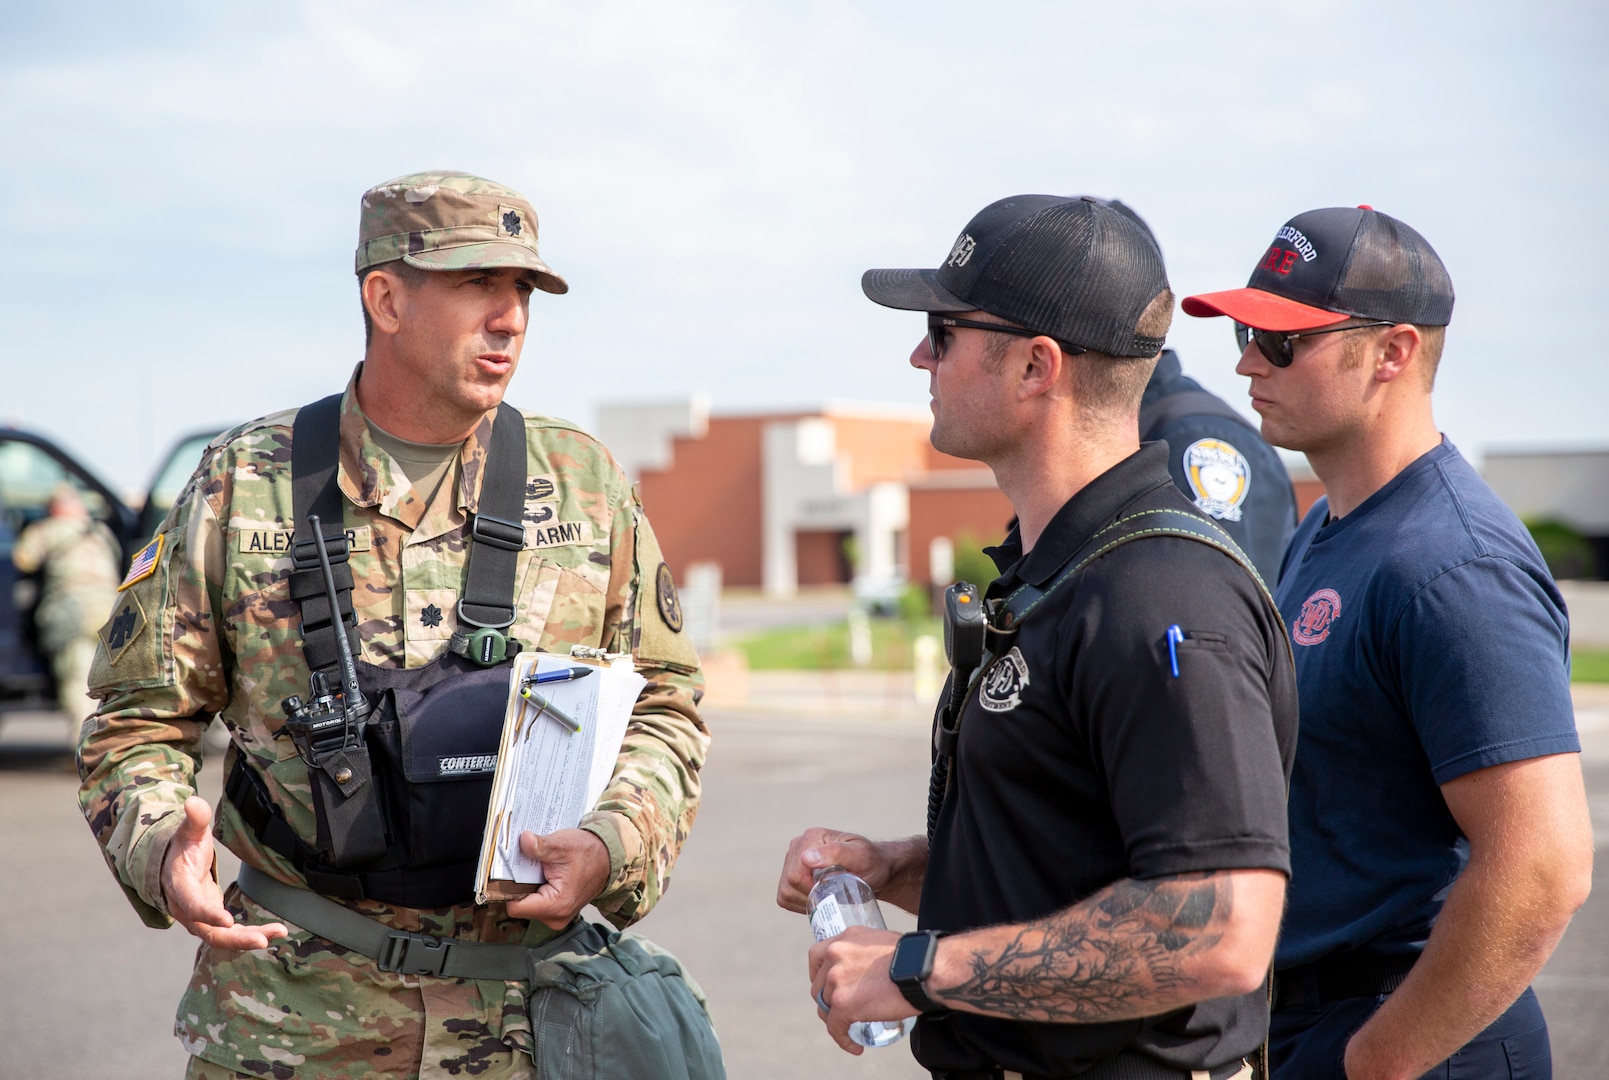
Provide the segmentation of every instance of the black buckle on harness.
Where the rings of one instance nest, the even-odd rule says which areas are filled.
[[[469,531],[474,539],[500,549],[514,551],[522,550],[524,543],[524,531],[522,523],[505,520],[483,512],[475,514]]]
[[[502,631],[513,624],[517,615],[511,589],[507,601],[492,603],[487,600],[488,573],[495,568],[503,568],[511,585],[515,564],[507,553],[518,553],[524,546],[523,524],[483,512],[475,514],[468,528],[474,547],[484,546],[497,552],[494,563],[488,565],[485,560],[495,558],[489,549],[470,559],[465,590],[456,607],[460,626],[449,642],[449,650],[485,667],[497,664],[519,653],[521,646]]]
[[[411,932],[392,930],[387,933],[385,944],[375,958],[376,965],[382,972],[442,977],[448,955],[454,943],[450,940]]]
[[[290,550],[293,567],[298,570],[317,569],[320,565],[316,538],[293,539]],[[348,561],[350,549],[348,533],[343,529],[325,536],[325,550],[330,563],[335,564]]]

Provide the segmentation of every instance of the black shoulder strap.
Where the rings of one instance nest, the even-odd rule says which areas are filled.
[[[1225,531],[1198,515],[1181,509],[1157,508],[1142,511],[1120,518],[1093,534],[1085,544],[1070,555],[1051,582],[1043,590],[1026,583],[998,602],[990,626],[1001,631],[1014,632],[1025,618],[1047,598],[1095,559],[1130,541],[1150,536],[1174,536],[1194,540],[1218,549],[1238,563],[1255,581],[1264,600],[1278,619],[1278,612],[1267,586],[1249,559]]]
[[[460,622],[475,627],[505,628],[513,624],[517,555],[524,545],[523,513],[526,482],[526,446],[524,420],[518,410],[505,403],[499,406],[494,422],[487,464],[477,507],[469,529],[473,545],[466,574],[466,583],[457,608]]]
[[[291,596],[301,607],[304,651],[310,670],[337,674],[339,662],[338,643],[314,544],[305,526],[310,514],[319,516],[339,600],[340,613],[354,656],[359,650],[351,598],[353,583],[349,561],[349,548],[344,522],[344,504],[336,480],[339,452],[339,418],[342,395],[335,394],[303,407],[295,417],[292,434],[292,472],[293,530],[300,538],[292,544]]]
[[[1250,430],[1255,430],[1250,422],[1217,396],[1205,390],[1191,389],[1162,395],[1142,404],[1139,417],[1140,437],[1142,441],[1151,441],[1159,437],[1162,430],[1186,416],[1207,415],[1229,419]]]

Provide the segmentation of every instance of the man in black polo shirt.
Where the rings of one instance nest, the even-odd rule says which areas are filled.
[[[921,1015],[912,1040],[915,1057],[938,1077],[1212,1078],[1246,1075],[1268,1025],[1263,984],[1275,940],[1289,865],[1283,800],[1297,721],[1290,651],[1277,612],[1223,535],[1173,487],[1163,444],[1138,444],[1138,404],[1172,317],[1172,296],[1158,250],[1135,224],[1100,200],[1031,195],[996,201],[971,220],[938,270],[870,270],[862,281],[867,296],[885,306],[928,312],[930,332],[910,358],[930,379],[936,448],[989,464],[1019,520],[993,557],[1003,573],[986,594],[1000,628],[1010,607],[1016,632],[992,632],[989,656],[966,692],[948,785],[932,836],[882,842],[815,827],[791,843],[777,893],[782,907],[802,911],[814,868],[837,863],[863,876],[882,898],[918,914],[920,931],[907,936],[855,927],[810,950],[811,987],[831,1036],[851,1053],[850,1023]]]

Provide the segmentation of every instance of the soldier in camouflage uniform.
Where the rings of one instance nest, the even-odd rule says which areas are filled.
[[[284,923],[231,886],[219,894],[211,845],[214,836],[246,863],[285,883],[306,887],[289,862],[263,844],[226,799],[209,834],[210,806],[194,794],[204,725],[226,725],[229,763],[246,754],[298,836],[312,844],[316,825],[308,769],[289,741],[278,739],[281,698],[306,691],[308,672],[288,581],[293,409],[247,423],[217,438],[148,550],[137,555],[101,639],[91,686],[102,703],[80,745],[81,805],[116,877],[148,926],[181,923],[204,942],[175,1023],[195,1076],[527,1076],[531,1036],[522,983],[383,973],[370,959]],[[531,289],[563,294],[568,286],[537,256],[537,216],[521,195],[477,177],[432,172],[395,179],[364,194],[357,265],[371,340],[341,402],[338,483],[345,500],[361,661],[414,669],[440,655],[454,632],[468,546],[466,520],[476,509],[495,411],[520,355]],[[695,708],[703,683],[657,543],[631,486],[601,444],[564,421],[526,416],[525,548],[518,555],[514,640],[563,655],[574,643],[630,653],[649,682],[636,706],[610,787],[577,829],[521,838],[525,851],[543,862],[549,882],[533,895],[505,903],[414,910],[367,900],[342,902],[388,926],[467,941],[538,944],[591,903],[619,927],[641,919],[658,901],[695,814],[708,733]],[[452,443],[439,485],[408,458]]]
[[[76,722],[88,715],[92,701],[85,692],[97,641],[96,632],[112,603],[118,581],[118,544],[110,529],[90,516],[78,492],[66,485],[52,493],[47,516],[29,525],[20,534],[11,553],[14,564],[24,574],[40,573],[41,587],[34,615],[39,644],[51,661],[60,710]]]

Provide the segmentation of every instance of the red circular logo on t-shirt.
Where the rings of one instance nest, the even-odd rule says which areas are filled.
[[[1322,642],[1327,638],[1331,625],[1341,612],[1342,604],[1338,593],[1331,589],[1321,589],[1313,594],[1305,601],[1292,629],[1292,636],[1297,643],[1303,645],[1314,645]]]

